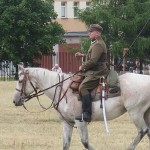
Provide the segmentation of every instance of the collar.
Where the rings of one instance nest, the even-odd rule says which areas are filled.
[[[96,40],[92,40],[91,43],[92,44],[93,44],[98,40],[94,39]]]

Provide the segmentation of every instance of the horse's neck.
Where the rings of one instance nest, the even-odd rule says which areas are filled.
[[[42,69],[43,70],[38,70],[37,73],[34,74],[34,78],[36,79],[38,89],[43,90],[44,90],[44,94],[45,94],[51,99],[55,98],[54,97],[55,95],[57,99],[60,90],[59,85],[58,85],[60,81],[62,81],[61,75],[59,75],[59,74],[55,72]]]

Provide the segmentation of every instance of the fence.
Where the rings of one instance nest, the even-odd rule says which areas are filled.
[[[75,58],[74,54],[69,52],[65,45],[61,44],[63,45],[59,45],[59,50],[60,51],[56,52],[56,56],[48,55],[43,55],[41,60],[38,60],[37,62],[39,67],[46,68],[50,70],[51,70],[53,66],[54,66],[56,62],[57,63],[59,64],[63,72],[68,73],[73,73],[77,71],[78,71],[79,67],[81,64],[81,59],[79,59]],[[81,46],[78,44],[68,44],[68,46],[71,50],[71,48],[76,48],[81,49],[77,47]],[[56,61],[53,61],[54,60]]]
[[[14,80],[15,76],[16,70],[12,62],[13,61],[6,60],[2,60],[4,61],[0,61],[0,81],[3,81]]]

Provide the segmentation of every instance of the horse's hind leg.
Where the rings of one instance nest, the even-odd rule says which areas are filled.
[[[134,140],[132,144],[129,146],[128,150],[134,150],[137,145],[142,139],[145,135],[146,133],[148,136],[150,140],[150,108],[148,108],[146,112],[144,114],[144,120],[146,124],[147,128],[146,126],[145,128],[140,130],[137,136]]]
[[[89,144],[88,135],[87,123],[83,121],[84,122],[76,121],[77,128],[79,132],[82,144],[83,144],[86,149],[90,150],[94,150],[94,148]]]
[[[147,111],[145,112],[145,114],[144,114],[144,119],[149,130],[148,130],[147,136],[148,136],[149,139],[149,144],[150,144],[150,107],[147,109]],[[150,146],[150,145],[149,146]]]
[[[134,140],[133,143],[131,143],[127,150],[134,150],[138,144],[142,139],[148,131],[148,129],[143,129],[139,131],[138,134]]]
[[[149,139],[149,149],[150,147],[150,129],[148,133],[147,134],[147,135]]]
[[[67,122],[63,122],[63,150],[69,150],[71,140],[73,129],[74,124],[68,124]]]

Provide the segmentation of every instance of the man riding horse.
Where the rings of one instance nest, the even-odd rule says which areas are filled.
[[[79,89],[81,96],[82,102],[82,106],[83,112],[80,116],[76,117],[76,120],[83,120],[87,122],[89,122],[91,121],[91,117],[92,109],[91,111],[92,105],[90,91],[98,86],[100,78],[100,77],[104,76],[105,77],[108,75],[109,71],[106,64],[107,56],[107,50],[106,45],[101,37],[101,33],[103,29],[100,25],[96,24],[92,24],[89,29],[88,32],[89,37],[91,40],[91,45],[89,49],[87,54],[83,54],[79,52],[75,53],[75,57],[84,57],[85,61],[79,68],[79,70],[81,70],[82,75],[85,77],[83,81],[81,83]]]

